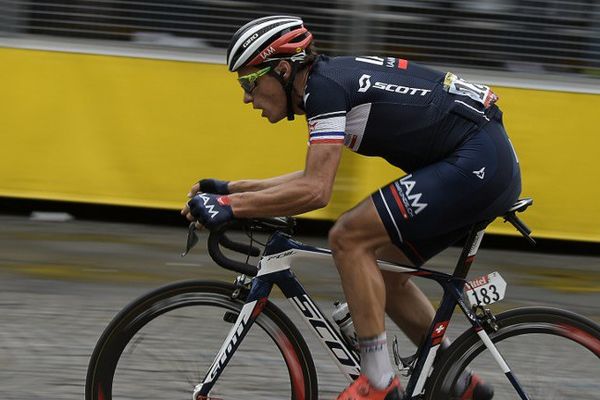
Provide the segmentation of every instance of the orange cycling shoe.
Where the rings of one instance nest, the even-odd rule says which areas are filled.
[[[457,382],[457,386],[455,388],[455,395],[461,400],[491,400],[494,395],[494,391],[491,385],[485,382],[476,374],[466,370],[461,377],[462,382]]]
[[[402,400],[403,394],[398,376],[394,377],[390,383],[385,389],[379,390],[372,386],[365,375],[361,374],[358,378],[345,389],[337,398],[337,400]]]

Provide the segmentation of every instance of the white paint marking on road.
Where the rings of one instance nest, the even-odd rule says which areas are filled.
[[[201,264],[191,263],[170,262],[169,262],[165,263],[166,266],[177,266],[194,267],[199,267],[203,266]]]
[[[115,273],[121,271],[117,269],[103,268],[85,268],[81,271],[86,272],[92,272],[97,273],[95,272],[106,273]]]

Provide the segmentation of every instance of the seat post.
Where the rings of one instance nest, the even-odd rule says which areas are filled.
[[[468,274],[471,265],[474,259],[480,245],[485,232],[486,227],[494,220],[492,219],[473,224],[470,229],[461,254],[454,271],[453,276],[458,278],[465,279]]]

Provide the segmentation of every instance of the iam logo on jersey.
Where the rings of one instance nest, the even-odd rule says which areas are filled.
[[[371,86],[370,75],[364,74],[359,78],[359,87],[358,92],[366,92]]]
[[[425,209],[428,205],[428,203],[424,203],[421,199],[422,197],[422,193],[417,192],[414,189],[416,185],[416,181],[412,179],[412,174],[409,174],[398,182],[394,183],[403,202],[406,210],[408,214],[412,217],[418,214]]]

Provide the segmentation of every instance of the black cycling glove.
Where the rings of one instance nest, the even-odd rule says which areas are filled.
[[[205,179],[201,179],[199,182],[199,191],[204,193],[208,193],[226,195],[230,194],[228,187],[229,181],[225,181],[209,178]]]
[[[190,213],[203,225],[209,229],[228,221],[232,220],[234,217],[232,209],[230,205],[228,196],[224,196],[205,193],[199,193],[189,200],[188,205],[190,209]]]

